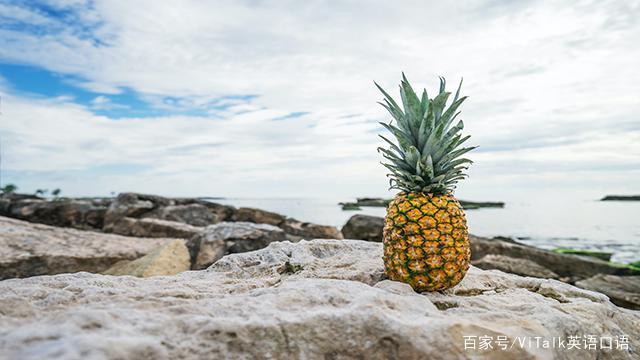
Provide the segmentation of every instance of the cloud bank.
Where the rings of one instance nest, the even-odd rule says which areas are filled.
[[[371,83],[374,79],[392,91],[404,70],[413,84],[435,92],[438,74],[447,77],[452,85],[464,76],[463,92],[471,96],[461,115],[474,143],[480,145],[468,180],[459,187],[463,197],[486,198],[526,192],[567,191],[588,193],[637,191],[633,186],[640,182],[640,75],[636,69],[639,62],[640,1],[527,2],[474,1],[457,4],[410,2],[359,1],[339,3],[317,1],[301,2],[221,1],[217,2],[97,1],[50,1],[25,4],[6,1],[0,3],[0,62],[43,69],[78,91],[67,90],[55,96],[39,94],[37,85],[21,88],[2,73],[3,114],[0,120],[5,177],[25,188],[62,187],[67,194],[99,195],[114,191],[134,190],[177,195],[272,196],[330,196],[385,195],[387,181],[377,153],[379,122],[389,118],[375,102],[381,97]],[[82,102],[79,92],[92,95]],[[141,105],[154,111],[139,112]],[[135,104],[122,99],[136,97]]]

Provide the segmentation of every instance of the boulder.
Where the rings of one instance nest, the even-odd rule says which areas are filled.
[[[470,235],[471,251],[472,261],[479,260],[489,254],[499,255],[516,259],[524,259],[537,264],[540,268],[545,268],[551,271],[567,281],[572,283],[578,280],[588,278],[600,274],[631,275],[635,272],[628,268],[616,266],[604,261],[591,257],[557,253],[550,251],[529,246],[512,241],[505,241],[498,239],[488,239]],[[486,263],[487,268],[491,267],[491,263]]]
[[[539,265],[531,260],[519,258],[512,258],[507,256],[494,254],[488,254],[481,258],[472,261],[472,264],[482,269],[494,269],[523,276],[529,276],[541,278],[559,279],[559,276],[552,271]]]
[[[286,233],[306,239],[317,239],[321,238],[336,239],[342,239],[343,235],[336,227],[324,225],[320,225],[306,222],[302,222],[292,218],[287,218],[280,226]]]
[[[169,239],[130,238],[116,235],[36,224],[0,216],[0,279],[82,271],[103,272],[118,261],[135,259],[147,254],[156,248],[173,240]]]
[[[384,222],[384,218],[380,217],[359,214],[351,217],[342,229],[342,233],[345,238],[352,239],[356,239],[379,242],[382,242]]]
[[[280,242],[258,251],[225,256],[206,271],[191,271],[172,276],[146,278],[118,277],[81,273],[0,281],[0,353],[11,359],[142,358],[167,359],[216,358],[331,359],[363,358],[368,359],[585,359],[625,359],[638,357],[637,340],[640,336],[640,313],[616,307],[605,296],[553,280],[529,278],[471,267],[465,278],[458,286],[443,292],[417,294],[408,285],[383,279],[382,244],[355,240],[315,240],[296,243]],[[535,346],[536,336],[548,341],[558,338],[567,343],[569,335],[587,336],[609,337],[619,341],[624,334],[630,343],[627,349],[612,349],[576,350]],[[478,345],[481,336],[490,339],[491,348],[481,350]],[[495,343],[501,336],[509,346],[504,350]],[[464,349],[467,341],[476,347]]]
[[[613,303],[631,309],[640,310],[640,276],[620,276],[600,274],[584,280],[578,281],[575,285],[581,288],[596,291],[607,295]]]
[[[219,259],[226,253],[235,253],[251,251],[263,248],[273,242],[286,240],[286,234],[279,228],[271,225],[263,224],[257,224],[246,222],[223,222],[218,224],[207,227],[204,231],[190,239],[187,244],[190,251],[193,265],[193,269],[202,269],[207,267]]]
[[[235,207],[229,205],[225,205],[208,201],[201,200],[200,203],[208,208],[210,212],[212,212],[216,218],[217,222],[232,221],[234,217],[237,210]]]
[[[194,226],[199,226],[204,227],[218,222],[217,215],[211,212],[207,206],[201,204],[193,203],[192,204],[180,205],[171,205],[163,207],[143,215],[144,218],[153,218],[172,221],[179,222]]]
[[[279,214],[260,209],[252,208],[240,207],[236,212],[233,217],[233,221],[242,222],[248,222],[278,226],[285,221],[285,217]]]
[[[191,265],[189,253],[185,245],[184,240],[178,239],[160,247],[146,255],[138,259],[130,261],[126,260],[121,261],[115,264],[104,272],[105,275],[119,275],[117,276],[127,275],[141,277],[145,277],[169,275],[174,275],[189,270]]]
[[[165,205],[169,205],[168,199],[158,197],[149,195],[144,195],[133,193],[120,193],[111,203],[105,215],[105,221],[104,230],[110,232],[110,227],[119,220],[126,217],[136,218],[158,207],[158,203]]]

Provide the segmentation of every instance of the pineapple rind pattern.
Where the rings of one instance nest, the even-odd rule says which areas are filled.
[[[454,286],[461,281],[469,268],[470,258],[470,249],[465,215],[459,202],[449,194],[435,195],[434,194],[414,193],[401,193],[388,205],[383,235],[385,270],[390,279],[410,284],[417,292],[443,290]]]

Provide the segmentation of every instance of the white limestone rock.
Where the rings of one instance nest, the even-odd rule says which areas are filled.
[[[226,256],[205,271],[192,271],[173,276],[147,278],[117,277],[83,273],[0,281],[0,352],[9,358],[30,359],[144,358],[165,359],[257,358],[264,359],[344,359],[355,358],[378,359],[623,359],[638,358],[640,313],[616,307],[605,296],[553,280],[520,277],[493,270],[485,271],[472,267],[459,285],[444,292],[417,294],[404,284],[384,280],[381,244],[354,240],[315,240],[296,243],[279,242],[257,251]],[[463,336],[508,336],[510,340],[518,336],[566,337],[570,335],[629,336],[629,350],[567,350],[515,347],[507,351],[494,348],[488,351],[465,350]]]

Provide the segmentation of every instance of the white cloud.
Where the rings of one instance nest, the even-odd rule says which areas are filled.
[[[630,185],[638,180],[638,150],[640,75],[637,71],[640,6],[638,2],[508,2],[482,1],[449,3],[417,1],[399,4],[388,2],[216,2],[100,1],[68,5],[86,25],[57,24],[54,33],[0,29],[0,60],[31,64],[84,78],[84,86],[111,95],[123,86],[134,90],[155,107],[167,109],[203,107],[227,95],[258,95],[249,103],[240,101],[208,118],[180,116],[110,121],[68,101],[46,102],[14,97],[16,116],[2,125],[16,148],[12,169],[23,172],[82,169],[98,164],[126,162],[147,165],[144,186],[156,192],[171,182],[201,193],[245,194],[334,193],[337,182],[345,193],[380,193],[385,181],[376,151],[375,121],[387,118],[374,102],[380,98],[371,81],[376,80],[392,91],[403,69],[414,85],[425,85],[434,92],[436,75],[445,75],[453,85],[461,75],[465,77],[465,94],[472,95],[462,114],[468,131],[480,146],[472,176],[462,190],[478,197],[487,189],[496,192],[505,186],[535,186],[533,179],[586,188],[611,186],[622,189],[621,175]],[[301,111],[310,113],[304,117],[278,122],[270,119]],[[122,178],[122,187],[133,187],[140,179]],[[30,21],[25,16],[13,11],[16,21]],[[586,178],[570,177],[578,172],[593,174]],[[43,157],[44,146],[57,149]],[[354,119],[340,117],[359,113]]]

